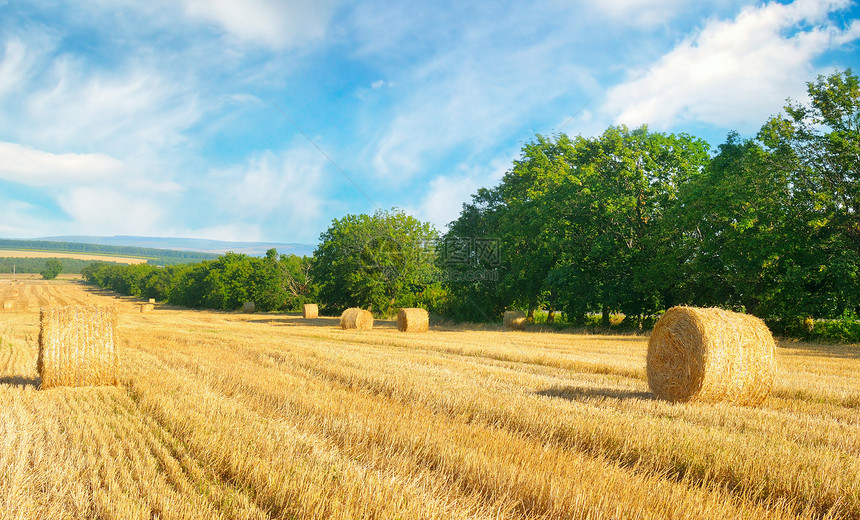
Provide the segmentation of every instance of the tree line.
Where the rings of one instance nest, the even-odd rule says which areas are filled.
[[[64,258],[32,258],[2,257],[2,251],[0,251],[0,274],[9,274],[14,272],[19,274],[53,272],[59,267],[57,274],[76,274],[80,273],[82,269],[90,264],[92,260],[84,260]]]
[[[860,307],[860,197],[860,86],[851,70],[817,78],[808,84],[808,103],[789,102],[784,113],[770,118],[753,139],[742,139],[734,132],[711,154],[707,143],[689,135],[656,133],[643,128],[612,127],[596,138],[540,137],[523,148],[522,154],[497,187],[479,190],[449,229],[448,240],[487,235],[500,237],[504,260],[498,268],[500,283],[448,284],[452,302],[460,307],[459,314],[477,318],[491,308],[496,315],[504,307],[559,309],[573,322],[582,322],[588,313],[599,313],[605,326],[611,312],[620,312],[640,325],[650,316],[677,303],[740,309],[766,319],[777,329],[793,331],[810,326],[810,319],[854,318]]]
[[[240,308],[244,302],[255,301],[257,310],[266,311],[294,311],[304,303],[315,300],[316,293],[308,275],[309,259],[293,255],[279,255],[275,249],[270,249],[264,258],[252,257],[244,254],[228,253],[215,259],[192,264],[182,264],[167,266],[155,266],[147,264],[121,265],[98,262],[93,262],[82,270],[83,278],[89,282],[122,294],[145,298],[154,298],[160,301],[187,307],[232,310]]]
[[[816,320],[837,320],[855,326],[860,303],[860,92],[857,77],[848,69],[809,82],[807,103],[789,101],[783,113],[768,119],[754,138],[744,139],[734,132],[715,150],[695,136],[613,126],[597,137],[535,136],[496,187],[479,189],[444,234],[397,209],[335,219],[322,236],[312,259],[271,255],[261,259],[231,254],[192,266],[98,268],[107,272],[148,272],[137,281],[109,282],[114,289],[127,283],[131,291],[192,307],[237,308],[243,300],[256,301],[261,309],[280,310],[314,299],[332,313],[357,305],[385,315],[402,306],[420,306],[457,320],[495,321],[505,309],[519,308],[534,316],[538,308],[571,324],[583,324],[597,315],[605,327],[613,314],[621,313],[629,327],[647,327],[659,312],[675,304],[723,307],[752,313],[767,320],[777,331],[809,336],[818,326]],[[84,275],[101,285],[102,275]]]

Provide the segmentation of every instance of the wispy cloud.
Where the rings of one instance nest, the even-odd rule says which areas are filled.
[[[30,186],[49,186],[66,185],[105,180],[117,174],[124,167],[122,162],[105,154],[84,154],[68,153],[56,154],[13,143],[0,142],[0,179]]]
[[[430,221],[440,230],[444,229],[459,216],[463,203],[470,201],[472,196],[480,187],[489,187],[497,185],[505,173],[509,168],[516,153],[512,152],[507,154],[503,154],[484,165],[477,166],[465,164],[460,164],[452,174],[436,176],[428,183],[422,199],[416,208],[411,209],[411,213],[424,220]]]
[[[327,161],[309,145],[301,142],[278,153],[267,150],[249,158],[245,163],[212,172],[207,182],[206,198],[219,210],[209,214],[213,224],[220,226],[242,224],[264,228],[268,227],[287,226],[297,235],[311,241],[318,232],[312,225],[321,218],[323,209]],[[310,233],[302,231],[312,229]]]
[[[198,0],[183,0],[184,10],[189,17],[206,20],[217,24],[232,37],[241,41],[278,48],[301,45],[322,39],[326,33],[337,3],[335,0]]]
[[[849,0],[798,0],[791,4],[773,2],[763,5],[746,7],[732,20],[710,20],[700,31],[685,39],[648,69],[635,73],[632,78],[610,90],[603,108],[619,122],[634,126],[645,123],[664,129],[685,122],[695,121],[742,129],[749,129],[762,124],[768,116],[778,111],[786,96],[802,96],[804,85],[813,75],[813,59],[823,53],[860,36],[856,22],[848,27],[842,27],[830,21],[827,15],[849,5]]]
[[[125,234],[150,235],[157,232],[164,225],[165,209],[156,199],[136,196],[125,191],[107,187],[95,186],[87,186],[72,189],[59,195],[58,202],[61,208],[73,220],[75,229],[82,229],[92,234],[103,235]]]
[[[381,177],[402,182],[452,153],[478,157],[514,136],[521,137],[535,132],[532,123],[557,110],[560,98],[571,99],[597,84],[589,68],[558,58],[569,51],[570,40],[558,32],[543,34],[523,33],[521,27],[528,15],[514,8],[494,24],[457,31],[432,54],[396,78],[398,99],[390,122],[374,146],[373,159],[374,171]]]
[[[617,23],[636,26],[649,27],[668,23],[681,11],[684,6],[693,3],[688,0],[614,0],[610,1],[596,0],[588,3],[594,10],[612,19]]]

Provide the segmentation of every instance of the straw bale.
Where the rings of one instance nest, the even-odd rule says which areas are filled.
[[[349,308],[341,315],[341,328],[346,329],[369,330],[373,328],[374,319],[372,315],[369,311],[358,308]]]
[[[154,298],[149,298],[147,303],[154,304],[156,303],[156,299]]]
[[[650,336],[647,357],[647,375],[650,388],[661,399],[680,402],[725,402],[742,405],[758,405],[766,399],[773,384],[775,374],[774,339],[768,327],[757,317],[713,308],[672,307],[657,323]]]
[[[303,304],[302,317],[306,319],[313,319],[318,317],[318,304]]]
[[[13,302],[11,301],[7,301],[3,303],[3,310],[12,310],[13,308]]]
[[[254,313],[255,311],[255,302],[244,302],[243,307],[243,312],[246,313]]]
[[[417,308],[401,308],[398,313],[398,329],[402,332],[427,332],[429,327],[429,317],[428,313],[425,309]]]
[[[117,383],[117,365],[116,336],[117,310],[115,306],[84,305],[71,305],[73,306],[42,308],[40,312],[40,326],[37,368],[42,380],[41,385],[42,389],[62,386],[79,386],[112,385]]]
[[[505,311],[503,321],[504,328],[511,330],[523,330],[527,323],[527,315],[521,311]]]
[[[145,303],[147,304],[141,304],[140,308],[140,312],[142,313],[146,313],[151,312],[154,310],[154,305],[150,303]]]

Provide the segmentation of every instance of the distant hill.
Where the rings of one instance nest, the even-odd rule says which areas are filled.
[[[297,243],[252,242],[235,242],[188,238],[154,237],[126,236],[119,235],[111,237],[89,236],[59,236],[38,238],[34,240],[119,246],[168,250],[189,251],[216,254],[222,254],[228,251],[247,254],[253,256],[264,256],[267,250],[275,247],[280,254],[293,254],[299,256],[312,256],[316,245]]]

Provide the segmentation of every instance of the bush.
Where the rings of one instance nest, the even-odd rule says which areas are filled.
[[[40,273],[43,278],[47,280],[55,279],[62,271],[63,267],[61,261],[54,259],[48,259],[45,263],[45,267]]]

